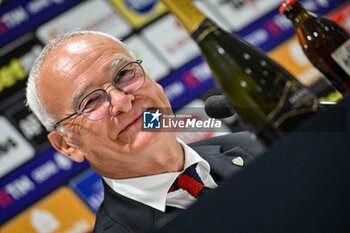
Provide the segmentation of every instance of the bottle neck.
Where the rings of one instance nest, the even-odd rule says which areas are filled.
[[[182,24],[184,27],[188,32],[190,34],[194,33],[200,26],[206,18],[204,14],[193,4],[191,0],[161,0],[161,2],[165,5],[166,5],[170,12],[174,14]]]
[[[287,18],[291,20],[293,24],[300,25],[304,23],[311,15],[309,13],[299,2],[295,2],[294,4],[289,5],[286,9],[284,13]]]

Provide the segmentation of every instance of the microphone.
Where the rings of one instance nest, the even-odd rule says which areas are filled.
[[[205,103],[204,108],[207,115],[212,118],[225,118],[230,117],[236,115],[234,110],[231,104],[227,98],[223,95],[214,95],[210,97],[205,101]]]

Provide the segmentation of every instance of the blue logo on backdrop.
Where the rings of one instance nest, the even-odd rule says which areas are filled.
[[[161,124],[160,123],[160,117],[162,113],[159,112],[159,108],[157,111],[152,111],[144,112],[143,115],[143,128],[146,129],[159,129]]]
[[[125,4],[129,7],[128,8],[134,11],[142,14],[146,14],[152,11],[155,6],[158,2],[157,0],[124,0]]]

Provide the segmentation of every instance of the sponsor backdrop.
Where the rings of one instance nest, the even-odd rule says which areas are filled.
[[[206,118],[204,112],[188,112],[189,108],[198,109],[203,107],[205,98],[218,91],[209,68],[201,56],[198,48],[181,26],[162,4],[155,0],[30,0],[9,0],[0,2],[0,195],[0,232],[18,233],[23,232],[90,232],[93,226],[94,216],[103,197],[101,178],[89,168],[87,163],[74,163],[53,149],[48,143],[45,130],[35,116],[27,110],[24,104],[24,88],[31,65],[45,43],[59,33],[76,28],[98,30],[109,33],[125,41],[139,59],[143,59],[146,71],[158,82],[162,85],[174,108],[179,114],[194,114],[198,118]],[[289,70],[306,85],[311,87],[322,81],[322,75],[314,69],[303,54],[296,39],[291,24],[277,10],[283,0],[201,0],[194,3],[221,26],[266,52]],[[326,15],[337,21],[350,31],[350,3],[346,0],[301,0],[305,7],[315,12]],[[232,131],[234,127],[230,119],[224,119],[222,132],[179,132],[178,136],[188,142]]]

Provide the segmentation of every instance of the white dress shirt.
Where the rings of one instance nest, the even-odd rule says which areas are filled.
[[[103,177],[105,181],[115,192],[134,200],[164,212],[166,207],[167,206],[171,206],[184,209],[194,202],[196,199],[187,192],[187,191],[180,189],[170,193],[167,192],[176,179],[183,171],[179,172],[175,172],[165,173],[141,177],[124,179],[114,179]],[[179,139],[177,139],[184,151],[185,159],[184,170],[193,164],[198,163],[196,170],[206,187],[215,188],[218,186],[217,185],[211,176],[209,163],[202,158],[199,154]]]

